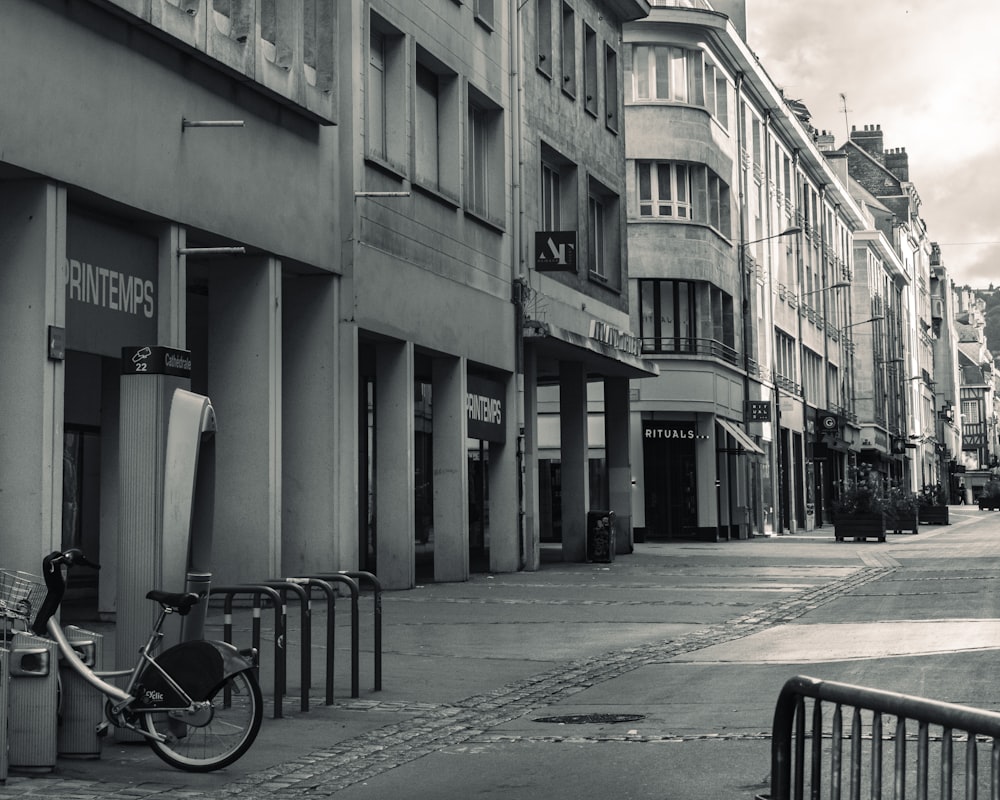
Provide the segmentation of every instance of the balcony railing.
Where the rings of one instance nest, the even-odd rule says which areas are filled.
[[[712,357],[734,365],[739,364],[740,359],[736,350],[717,340],[688,337],[661,337],[659,338],[642,338],[642,353],[654,355],[690,355]]]

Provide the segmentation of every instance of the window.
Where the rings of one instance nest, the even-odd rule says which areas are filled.
[[[427,52],[418,46],[415,76],[415,100],[413,124],[414,174],[415,185],[447,196],[457,202],[460,195],[460,160],[452,155],[458,151],[459,135],[458,76]]]
[[[549,231],[560,230],[560,178],[558,167],[544,161],[542,162],[541,221],[542,230]]]
[[[639,161],[637,165],[637,178],[640,216],[691,219],[691,194],[690,171],[688,166],[680,163]]]
[[[537,67],[543,74],[550,78],[552,77],[552,27],[551,0],[537,0],[536,7],[536,22],[537,52],[538,56]]]
[[[590,273],[598,277],[606,279],[607,275],[606,266],[607,262],[606,239],[606,230],[607,224],[604,205],[601,198],[591,195],[588,200],[588,263]]]
[[[505,192],[503,154],[503,124],[502,109],[480,92],[469,86],[468,95],[466,158],[466,203],[467,211],[498,226],[503,226]]]
[[[335,54],[333,45],[335,12],[329,5],[321,0],[303,0],[303,60],[306,68],[305,72],[307,83],[327,93],[333,89],[334,81],[334,60]],[[249,27],[249,13],[247,13],[247,27]]]
[[[798,373],[795,340],[791,337],[776,328],[775,337],[776,379],[786,390],[799,394],[801,390],[797,381]]]
[[[577,68],[576,64],[575,13],[571,5],[564,2],[562,6],[561,39],[561,55],[562,89],[568,95],[575,98],[576,94],[576,80]]]
[[[588,184],[587,256],[589,275],[617,289],[620,279],[618,268],[621,243],[620,236],[621,227],[619,223],[620,203],[617,195],[597,180],[590,178]]]
[[[652,99],[688,102],[688,53],[680,47],[641,45],[633,45],[626,53],[626,68],[631,98],[638,100]]]
[[[369,41],[369,52],[366,84],[367,96],[366,152],[368,156],[401,172],[405,172],[406,157],[405,112],[406,73],[404,40],[402,35],[372,14]]]
[[[415,177],[435,189],[439,186],[438,118],[438,77],[428,68],[418,63],[416,69],[416,96],[414,134],[415,144]]]
[[[730,350],[735,350],[735,329],[733,311],[733,300],[732,295],[713,285],[710,288],[710,296],[712,327],[712,337],[714,341],[720,343]]]
[[[729,237],[731,216],[730,211],[730,196],[728,188],[717,175],[706,169],[708,208],[707,222],[724,236]]]
[[[610,131],[617,132],[619,128],[618,63],[617,54],[611,47],[606,45],[605,50],[605,122]]]
[[[643,351],[649,353],[665,353],[694,352],[696,348],[694,333],[696,329],[695,300],[695,286],[694,282],[675,280],[639,280],[640,308],[640,335]]]
[[[805,398],[816,404],[827,405],[823,393],[825,373],[824,366],[824,361],[821,355],[803,346],[802,353],[803,385]]]
[[[588,26],[584,24],[584,83],[585,109],[594,116],[598,115],[597,56],[597,39],[596,32]]]
[[[675,162],[636,161],[637,202],[640,217],[686,220],[708,224],[725,237],[731,236],[730,189],[721,179],[705,166]]]
[[[494,0],[475,0],[474,11],[476,20],[491,30],[495,27]]]
[[[539,221],[541,230],[547,231],[558,230],[577,230],[577,165],[543,142],[541,142],[541,185]]]

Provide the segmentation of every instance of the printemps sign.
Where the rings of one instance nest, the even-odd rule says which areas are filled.
[[[118,358],[124,342],[155,341],[157,334],[157,304],[158,243],[156,239],[72,212],[67,216],[66,311],[66,348]]]

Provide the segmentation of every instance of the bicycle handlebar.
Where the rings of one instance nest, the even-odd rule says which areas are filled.
[[[31,627],[32,631],[39,636],[44,636],[48,630],[47,625],[48,621],[58,610],[66,588],[66,582],[61,569],[63,565],[70,567],[77,565],[100,569],[100,565],[87,559],[83,552],[77,548],[71,548],[63,552],[55,551],[44,557],[42,564],[42,573],[47,589],[46,596]]]

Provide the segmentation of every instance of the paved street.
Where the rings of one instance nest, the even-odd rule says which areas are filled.
[[[182,774],[160,763],[144,746],[107,741],[100,761],[60,760],[53,774],[9,777],[0,798],[47,797],[83,800],[102,797],[159,798],[417,798],[485,797],[522,798],[749,798],[767,788],[771,713],[784,680],[798,673],[997,709],[1000,691],[992,677],[1000,631],[996,578],[1000,575],[1000,515],[952,506],[949,527],[921,526],[919,534],[890,536],[887,542],[834,542],[832,530],[727,543],[646,543],[610,564],[546,563],[540,572],[485,576],[460,584],[433,584],[384,596],[383,691],[372,692],[372,597],[362,598],[361,697],[349,697],[347,601],[337,603],[336,705],[323,706],[324,642],[313,636],[313,710],[297,712],[297,611],[291,611],[289,714],[282,720],[266,719],[255,749],[233,768],[207,775]],[[271,692],[269,659],[264,661],[262,685]]]

